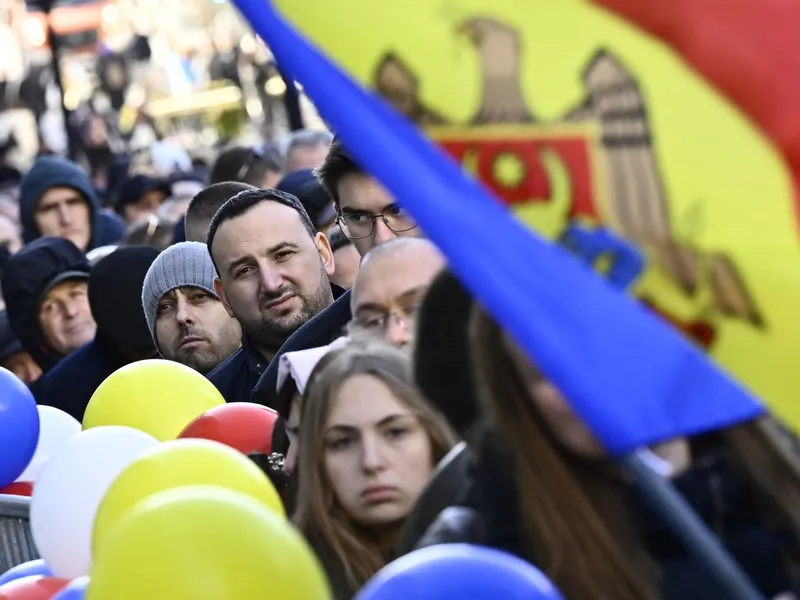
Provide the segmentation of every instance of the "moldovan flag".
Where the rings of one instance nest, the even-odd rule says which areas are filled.
[[[776,299],[786,296],[750,255],[768,250],[780,262],[782,286],[800,283],[800,270],[787,259],[796,259],[795,191],[781,136],[795,123],[755,103],[750,114],[771,119],[760,131],[723,93],[770,93],[778,105],[790,97],[760,79],[763,71],[753,56],[765,51],[754,39],[757,21],[774,36],[773,24],[733,9],[753,3],[679,0],[662,13],[650,3],[618,2],[610,7],[576,0],[408,1],[399,3],[236,0],[283,67],[299,81],[364,169],[370,172],[414,215],[429,237],[445,252],[453,269],[479,301],[510,331],[612,452],[621,454],[643,445],[721,427],[762,415],[763,408],[745,391],[713,365],[697,344],[690,344],[665,318],[715,352],[744,379],[780,407],[780,394],[795,368],[778,375],[781,384],[768,387],[723,352],[746,351],[748,360],[767,360],[742,343],[786,334]],[[785,344],[764,344],[777,365],[792,354]],[[710,84],[713,75],[749,78],[750,86]],[[490,189],[543,235],[535,235],[487,192]],[[450,158],[409,122],[423,126]],[[355,82],[374,86],[394,108]],[[759,16],[765,12],[765,3],[783,6],[780,0],[758,0]],[[710,38],[700,43],[697,29],[704,22]],[[701,55],[696,71],[682,56]],[[299,27],[324,50],[317,50],[294,28]],[[732,52],[746,64],[730,65]],[[344,65],[354,79],[322,53]],[[656,35],[670,39],[672,51]]]

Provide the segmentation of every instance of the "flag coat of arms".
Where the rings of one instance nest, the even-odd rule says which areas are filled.
[[[792,167],[800,167],[800,119],[789,102],[800,90],[800,53],[795,51],[789,24],[798,22],[798,10],[776,0],[677,0],[660,6],[635,0],[451,0],[392,3],[340,0],[334,8],[319,1],[273,0],[279,13],[358,82],[372,89],[425,132],[537,232],[560,243],[692,340],[797,428],[800,418],[794,395],[800,384],[800,371],[794,367],[794,341],[800,337],[800,320],[794,316],[793,298],[800,291],[799,200]]]

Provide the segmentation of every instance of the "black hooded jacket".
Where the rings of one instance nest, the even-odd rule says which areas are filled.
[[[141,289],[148,269],[159,253],[157,249],[147,246],[130,246],[119,248],[98,262],[93,269],[89,284],[89,301],[97,327],[95,339],[66,357],[41,380],[36,393],[38,403],[59,408],[81,421],[88,403],[97,388],[111,373],[139,358],[155,357],[156,352],[141,304]]]
[[[57,237],[42,237],[29,244],[8,260],[2,274],[2,289],[11,329],[24,348],[45,373],[54,367],[63,357],[60,353],[46,346],[44,336],[39,324],[38,315],[40,301],[44,291],[57,276],[69,272],[88,275],[91,270],[90,264],[83,253],[70,241]]]
[[[41,236],[35,222],[35,213],[39,201],[47,190],[57,187],[63,187],[75,189],[85,197],[89,205],[91,222],[91,237],[87,251],[102,246],[118,243],[124,236],[124,226],[117,216],[101,208],[94,189],[88,176],[76,163],[57,157],[45,156],[37,159],[33,166],[23,178],[20,184],[20,216],[23,229],[23,242],[28,243]]]

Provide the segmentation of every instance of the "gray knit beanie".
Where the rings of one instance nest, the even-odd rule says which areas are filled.
[[[158,304],[164,295],[174,289],[187,286],[195,287],[208,292],[218,298],[213,284],[217,274],[206,245],[199,242],[187,241],[170,246],[157,257],[150,267],[145,278],[142,291],[142,304],[149,329],[157,346],[155,330]]]

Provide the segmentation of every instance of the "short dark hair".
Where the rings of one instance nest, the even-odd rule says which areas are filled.
[[[349,245],[352,245],[352,240],[346,237],[339,226],[340,225],[334,225],[326,232],[326,236],[328,239],[333,253]]]
[[[257,186],[261,185],[268,171],[282,173],[284,167],[283,160],[278,151],[271,147],[258,147],[234,146],[222,151],[212,165],[209,178],[209,183],[232,182],[241,182]]]
[[[216,267],[212,251],[213,242],[219,227],[225,222],[245,214],[263,202],[272,201],[289,207],[295,210],[298,214],[304,227],[310,236],[314,238],[317,232],[308,214],[302,204],[295,196],[276,189],[261,189],[255,188],[242,191],[224,203],[211,220],[206,241],[209,253]]]
[[[257,189],[253,186],[239,182],[226,181],[209,185],[194,196],[187,209],[185,218],[187,241],[205,241],[207,229],[213,217],[223,204],[242,191]],[[203,228],[203,239],[196,239],[195,231],[201,227]]]
[[[343,177],[350,174],[362,174],[364,172],[347,151],[341,141],[337,136],[333,141],[323,164],[315,170],[315,174],[323,187],[338,207],[340,200],[338,193],[338,184]]]

